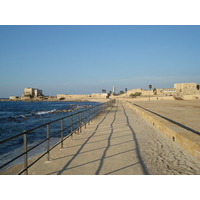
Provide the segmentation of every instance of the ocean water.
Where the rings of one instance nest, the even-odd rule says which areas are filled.
[[[66,116],[78,111],[86,109],[84,105],[90,106],[94,106],[100,103],[94,102],[50,102],[46,101],[36,102],[31,102],[9,101],[0,101],[0,141],[4,140],[11,137],[21,133],[26,130],[26,131],[39,126],[46,123]],[[22,136],[0,145],[0,166],[1,166],[10,159],[19,154],[23,152],[23,136]],[[28,148],[38,143],[46,137],[46,127],[39,129],[28,135]],[[30,153],[29,152],[29,157],[33,157],[32,156],[42,152],[45,150],[45,144],[42,145]],[[60,123],[50,125],[50,133],[52,134],[60,130]],[[59,136],[55,136],[54,138],[50,140],[51,144],[52,145],[59,141]],[[9,166],[23,162],[23,157],[10,165]],[[69,119],[64,120],[65,128],[69,123]],[[66,112],[55,112],[64,109],[72,111]],[[66,136],[69,132],[65,131],[63,136]]]

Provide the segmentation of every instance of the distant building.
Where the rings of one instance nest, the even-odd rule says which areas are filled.
[[[34,97],[36,97],[43,96],[42,91],[43,90],[35,89],[34,90]]]
[[[76,95],[62,94],[57,94],[56,96],[58,100],[74,100],[87,99],[91,97],[91,95]]]
[[[175,83],[174,86],[174,88],[181,90],[182,89],[197,89],[197,84],[195,83]]]
[[[24,97],[29,97],[33,98],[34,94],[34,89],[32,88],[24,88],[24,93],[21,95]]]
[[[176,93],[182,95],[187,95],[200,94],[200,85],[196,84],[198,83],[193,83],[193,82],[191,83],[175,83],[174,86],[175,90],[176,88]]]
[[[108,98],[109,96],[109,94],[107,93],[95,93],[91,94],[91,97],[96,98]]]
[[[22,97],[24,97],[33,98],[43,96],[42,92],[43,91],[38,89],[32,88],[24,88],[24,94],[23,92]]]
[[[176,91],[176,88],[167,88],[163,89],[164,96],[165,95],[172,95],[173,96]]]
[[[180,96],[178,97],[185,95],[200,95],[200,84],[194,83],[175,83],[174,86],[174,88],[154,89],[152,90],[144,90],[140,88],[129,90],[128,89],[127,93],[122,95],[124,97],[128,97],[131,95],[129,94],[141,93],[141,96],[145,97],[146,96],[155,96],[153,95],[160,96]]]

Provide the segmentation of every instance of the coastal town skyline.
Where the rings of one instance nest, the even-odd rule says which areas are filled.
[[[174,83],[191,82],[195,82],[199,84],[200,64],[199,58],[200,52],[200,27],[198,26],[97,26],[70,26],[0,26],[1,41],[0,52],[1,57],[0,66],[1,73],[0,84],[0,98],[6,98],[12,95],[17,96],[21,94],[24,87],[29,87],[42,88],[45,94],[53,96],[60,93],[67,94],[88,94],[100,92],[103,88],[109,92],[114,85],[118,93],[126,88],[131,89],[137,88],[148,89],[149,84],[156,88],[172,88]]]

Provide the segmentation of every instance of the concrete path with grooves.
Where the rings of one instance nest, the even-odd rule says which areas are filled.
[[[126,106],[119,102],[117,102],[113,107],[109,108],[101,114],[85,129],[79,135],[75,134],[72,141],[66,141],[62,150],[58,148],[51,152],[51,162],[45,162],[44,160],[42,165],[41,161],[32,166],[29,171],[29,174],[56,174],[60,175],[67,174],[72,174],[76,175],[89,174],[95,175],[104,174],[142,174],[149,174],[143,162],[141,157],[136,135],[129,121],[130,110]]]

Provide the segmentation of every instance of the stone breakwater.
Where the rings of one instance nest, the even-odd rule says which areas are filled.
[[[75,98],[73,97],[66,99],[67,98],[63,99],[59,99],[55,97],[53,98],[39,98],[23,99],[0,99],[0,101],[14,101],[31,102],[39,102],[43,101],[52,102],[102,102],[100,103],[109,101],[112,99],[106,98],[92,98],[94,97],[86,98]]]
[[[38,118],[43,117],[48,118],[47,115],[51,115],[61,113],[74,112],[78,110],[91,107],[91,105],[81,105],[69,104],[71,105],[67,107],[69,108],[64,109],[60,109],[56,110],[57,109],[50,110],[46,110],[32,111],[28,113],[22,114],[15,116],[11,116],[7,118],[11,121],[21,122],[19,121],[23,120],[26,120],[32,118],[30,117]]]
[[[80,109],[85,108],[91,107],[91,105],[76,105],[76,107],[74,108],[68,109],[56,110],[50,113],[52,113],[52,114],[56,113],[65,112],[73,112]]]

